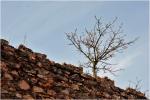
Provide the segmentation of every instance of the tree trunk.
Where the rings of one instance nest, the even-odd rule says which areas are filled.
[[[93,74],[93,77],[96,78],[97,76],[96,68],[96,64],[94,62],[92,70]]]

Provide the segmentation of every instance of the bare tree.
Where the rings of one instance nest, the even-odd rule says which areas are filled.
[[[95,77],[97,76],[97,72],[101,70],[105,72],[109,72],[114,75],[115,75],[115,72],[120,70],[122,69],[116,69],[111,66],[114,65],[108,62],[116,53],[120,53],[130,45],[136,41],[136,39],[126,42],[125,39],[125,35],[120,35],[122,32],[122,24],[120,24],[118,28],[116,28],[115,23],[117,20],[117,18],[116,17],[113,21],[106,24],[103,23],[101,19],[102,18],[97,18],[95,15],[96,22],[93,29],[90,31],[86,29],[85,30],[85,34],[81,36],[82,35],[78,36],[76,28],[75,32],[66,33],[67,39],[71,41],[70,45],[72,45],[81,53],[86,57],[88,61],[84,64],[81,66],[85,67],[89,67],[92,68],[93,77]]]
[[[140,90],[142,86],[141,84],[142,80],[138,79],[138,77],[136,77],[136,81],[135,82],[131,81],[129,81],[129,88],[132,88],[136,90],[136,91],[140,91]],[[131,86],[132,83],[133,86]]]

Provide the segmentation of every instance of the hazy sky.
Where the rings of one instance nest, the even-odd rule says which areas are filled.
[[[35,2],[32,1],[28,2],[17,2],[2,1],[1,4],[1,37],[6,39],[10,41],[12,45],[16,47],[24,41],[25,34],[27,37],[26,41],[26,45],[34,51],[43,53],[47,54],[49,59],[60,63],[65,62],[70,63],[76,65],[84,59],[74,48],[67,45],[70,42],[66,39],[65,32],[72,32],[76,27],[79,33],[83,34],[85,27],[91,30],[95,22],[94,16],[102,17],[104,22],[106,23],[113,20],[116,17],[118,17],[118,23],[123,23],[124,34],[127,34],[127,40],[131,40],[136,37],[140,37],[138,41],[132,46],[123,53],[116,56],[112,61],[118,64],[118,68],[123,67],[125,70],[118,73],[119,77],[115,77],[108,75],[115,80],[117,86],[126,87],[128,86],[128,80],[136,81],[136,77],[142,80],[142,91],[147,90],[148,88],[148,28],[148,24],[149,26],[148,20],[149,16],[148,15],[148,1],[142,2],[133,1],[133,2],[129,1],[123,2],[119,1],[115,1],[109,2],[111,1],[103,2],[98,1],[92,2],[47,2],[41,2],[43,1]],[[104,76],[101,72],[99,75]]]

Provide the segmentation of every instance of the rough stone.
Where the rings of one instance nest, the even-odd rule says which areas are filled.
[[[23,51],[21,52],[25,52],[29,54],[30,53],[32,53],[32,50],[28,48],[21,44],[20,46],[19,44],[18,50]]]
[[[43,92],[44,90],[40,87],[34,86],[32,89],[33,92]]]
[[[1,79],[0,83],[1,89],[1,98],[4,99],[30,99],[38,99],[42,100],[47,99],[147,99],[143,93],[134,89],[130,88],[129,88],[125,90],[115,86],[114,81],[109,79],[108,77],[103,77],[105,78],[99,77],[95,78],[90,75],[84,74],[83,72],[83,68],[77,67],[71,64],[65,64],[67,63],[62,64],[56,63],[47,59],[45,54],[37,53],[28,48],[23,45],[20,45],[17,49],[10,45],[9,45],[7,41],[3,40],[1,40],[1,60],[2,60],[0,64],[1,72]]]
[[[46,59],[47,56],[44,54],[39,53],[35,53],[38,58],[42,60],[45,59]]]
[[[16,75],[14,76],[18,76],[18,72],[16,70],[14,70],[10,72],[12,73],[10,74]]]
[[[34,98],[30,95],[23,95],[23,99],[30,100],[34,100]]]
[[[75,84],[73,84],[72,83],[71,88],[75,90],[79,90],[79,86]]]
[[[47,93],[51,96],[57,95],[56,94],[56,92],[52,90],[48,90]]]
[[[5,72],[9,71],[8,70],[7,66],[5,62],[1,61],[0,65],[0,69]]]
[[[50,87],[52,86],[54,82],[52,78],[48,78],[46,83],[41,85],[45,88]]]
[[[40,78],[44,78],[42,79],[46,78],[44,75],[38,74],[37,76]]]
[[[10,74],[6,73],[5,72],[4,77],[9,80],[13,80],[13,78]]]
[[[42,63],[41,62],[37,62],[37,66],[40,67],[42,67]]]
[[[16,93],[16,97],[18,98],[22,98],[22,95],[18,93]]]
[[[21,89],[26,90],[30,89],[30,85],[24,80],[20,80],[22,81],[19,81],[18,85],[20,88]]]
[[[10,43],[8,41],[4,39],[0,39],[0,44],[3,45],[8,45]]]
[[[36,58],[36,55],[34,53],[30,53],[28,56],[30,61],[34,62]]]
[[[67,89],[63,90],[61,92],[66,95],[69,95],[69,90]]]
[[[15,64],[15,68],[19,69],[20,68],[20,64]]]

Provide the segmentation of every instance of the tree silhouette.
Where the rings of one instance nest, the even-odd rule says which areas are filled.
[[[75,32],[66,33],[67,39],[71,41],[70,45],[72,45],[81,53],[86,57],[88,61],[84,64],[83,63],[82,67],[88,67],[92,68],[93,77],[97,77],[97,72],[101,70],[105,72],[109,72],[114,75],[115,75],[115,72],[120,70],[122,69],[117,69],[112,66],[114,64],[112,64],[108,62],[116,53],[120,53],[121,52],[137,40],[137,38],[131,41],[125,41],[125,36],[127,35],[121,35],[122,31],[122,24],[121,24],[116,28],[115,24],[117,20],[117,18],[116,17],[113,21],[106,24],[103,23],[105,22],[102,22],[101,18],[97,18],[95,15],[96,22],[93,29],[90,31],[86,29],[85,30],[85,34],[81,36],[82,35],[78,36],[77,30],[76,28]]]

